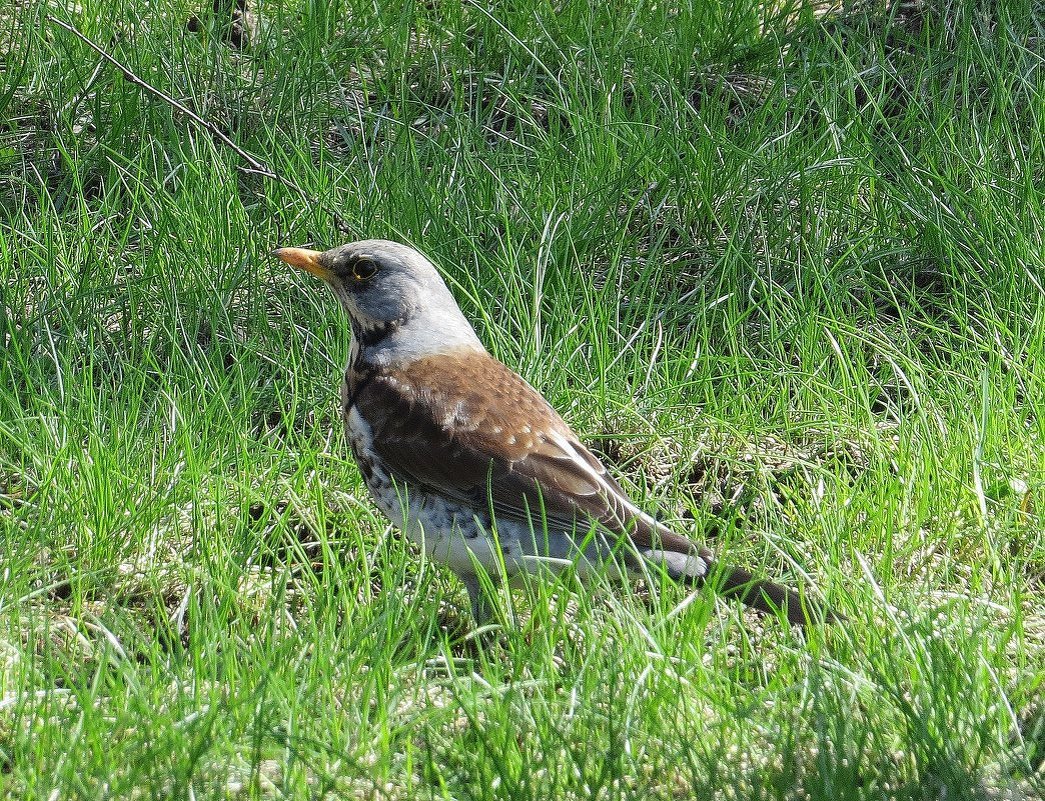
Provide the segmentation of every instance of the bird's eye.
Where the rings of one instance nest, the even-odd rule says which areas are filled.
[[[363,281],[370,279],[376,273],[378,268],[376,263],[372,258],[361,257],[353,262],[351,269],[354,280]]]

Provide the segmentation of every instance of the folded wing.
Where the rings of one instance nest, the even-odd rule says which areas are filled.
[[[566,532],[595,520],[608,534],[627,539],[644,558],[665,568],[673,578],[698,582],[707,578],[715,562],[711,551],[668,529],[636,507],[599,461],[576,437],[547,401],[516,374],[485,353],[467,352],[459,355],[424,358],[388,374],[376,373],[355,396],[373,430],[374,448],[385,463],[410,484],[493,512],[495,519],[529,521],[537,530],[543,525]],[[770,581],[757,579],[743,569],[719,566],[715,570],[720,591],[771,614],[785,608],[790,622],[806,624],[809,606],[795,593]]]

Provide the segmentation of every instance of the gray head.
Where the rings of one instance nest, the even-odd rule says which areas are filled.
[[[405,245],[385,240],[361,240],[322,252],[298,248],[283,248],[273,253],[279,258],[324,280],[349,314],[357,346],[367,352],[372,360],[385,363],[404,362],[423,356],[458,348],[483,349],[480,343],[433,264],[419,252]]]

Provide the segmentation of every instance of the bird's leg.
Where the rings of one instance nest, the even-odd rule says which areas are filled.
[[[489,615],[489,613],[486,602],[486,597],[479,582],[479,576],[469,572],[468,574],[459,576],[464,587],[468,592],[468,599],[471,604],[471,615],[481,627],[485,621],[483,618]]]
[[[496,623],[491,602],[486,593],[479,578],[475,573],[459,575],[459,577],[466,588],[469,596],[472,614],[477,626],[483,626],[489,623]]]

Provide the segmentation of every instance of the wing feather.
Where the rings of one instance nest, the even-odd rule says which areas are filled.
[[[393,374],[376,374],[356,396],[356,402],[373,428],[375,452],[398,476],[450,498],[492,509],[498,517],[542,524],[541,513],[550,525],[567,529],[594,521],[617,537],[629,537],[640,550],[655,548],[687,554],[698,553],[697,545],[661,526],[634,505],[596,457],[579,442],[555,410],[521,378],[487,354],[468,354],[419,360]]]

